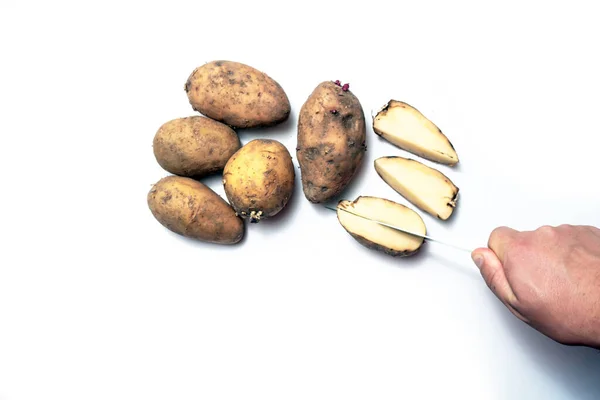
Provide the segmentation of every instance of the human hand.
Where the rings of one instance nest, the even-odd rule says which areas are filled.
[[[544,226],[532,231],[520,232],[507,227],[496,228],[490,235],[487,248],[478,248],[472,252],[472,258],[478,266],[487,285],[514,315],[545,335],[560,343],[568,345],[580,345],[600,348],[600,229],[589,226],[562,225],[557,227]]]

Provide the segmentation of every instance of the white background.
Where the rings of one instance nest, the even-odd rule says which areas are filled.
[[[289,122],[268,130],[240,133],[243,144],[258,136],[281,140],[295,157],[297,117],[302,103],[320,81],[340,79],[360,98],[367,116],[392,97],[413,104],[442,128],[456,148],[462,163],[455,169],[440,167],[460,188],[459,205],[451,221],[444,223],[422,214],[431,236],[485,246],[490,231],[499,224],[525,230],[545,224],[580,223],[600,225],[598,175],[600,88],[598,52],[599,27],[595,2],[515,1],[481,2],[450,1],[284,2],[235,1],[150,2],[35,2],[0,1],[0,165],[2,169],[0,292],[0,400],[79,399],[449,399],[596,399],[600,397],[600,354],[592,349],[563,347],[516,320],[490,293],[467,254],[432,243],[412,259],[394,259],[359,246],[340,226],[333,212],[307,202],[301,192],[299,170],[294,198],[278,219],[249,226],[245,241],[236,247],[218,247],[180,238],[158,225],[145,205],[150,185],[166,174],[154,160],[151,143],[155,132],[167,120],[194,114],[182,88],[193,68],[217,58],[244,62],[266,72],[284,87],[293,109]],[[407,154],[378,139],[369,126],[367,155],[361,171],[343,196],[377,195],[408,204],[378,177],[372,165],[376,157]],[[204,181],[224,196],[218,175]]]

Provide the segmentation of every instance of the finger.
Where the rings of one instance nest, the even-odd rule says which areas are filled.
[[[590,226],[586,226],[587,229],[593,234],[598,237],[600,237],[600,229],[596,228],[598,227]]]
[[[476,249],[471,256],[480,269],[481,275],[488,286],[499,299],[506,303],[512,303],[515,299],[514,295],[506,278],[503,266],[498,257],[489,249]]]
[[[527,322],[527,320],[518,310],[518,301],[506,277],[503,265],[494,252],[486,248],[481,248],[473,251],[472,256],[473,260],[480,269],[481,274],[487,285],[500,301],[516,316],[523,321]]]
[[[506,253],[509,248],[516,238],[518,231],[508,227],[499,227],[494,229],[490,235],[488,242],[488,246],[496,255],[500,263],[504,263],[506,260]]]

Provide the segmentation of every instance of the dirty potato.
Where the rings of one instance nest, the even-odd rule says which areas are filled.
[[[351,181],[362,162],[366,148],[366,129],[364,113],[361,104],[355,95],[348,90],[348,85],[341,86],[338,82],[325,81],[318,85],[303,105],[300,111],[297,138],[297,158],[300,166],[303,191],[306,198],[313,203],[320,203],[328,201],[341,193]]]
[[[195,69],[189,77],[185,85],[185,90],[193,109],[208,117],[236,128],[243,128],[264,127],[278,124],[288,119],[291,109],[290,102],[283,88],[273,79],[261,71],[242,63],[224,60],[220,60],[207,63]]]
[[[147,196],[147,203],[153,215],[163,226],[180,235],[206,242],[221,244],[234,244],[240,242],[244,235],[244,225],[243,220],[236,216],[235,212],[227,202],[209,187],[188,177],[168,176],[155,183]]]
[[[189,117],[174,119],[163,124],[156,133],[153,142],[153,149],[156,160],[163,169],[175,175],[199,178],[222,170],[229,159],[242,146],[237,133],[229,126],[202,116],[193,116]]]
[[[289,152],[285,146],[276,140],[262,139],[255,139],[246,144],[232,156],[226,165],[223,172],[223,182],[226,195],[231,205],[241,217],[255,223],[275,215],[284,208],[293,194],[295,177],[294,166]]]

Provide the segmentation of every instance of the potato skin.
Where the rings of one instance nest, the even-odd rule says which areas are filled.
[[[169,176],[161,179],[153,185],[147,196],[147,203],[153,215],[164,227],[180,235],[206,242],[227,245],[240,242],[244,235],[244,225],[243,220],[239,218],[229,204],[214,191],[202,183],[187,177]]]
[[[355,234],[351,232],[348,233],[359,243],[369,249],[381,252],[390,256],[395,257],[403,258],[412,256],[416,254],[420,251],[421,247],[415,250],[411,251],[406,250],[404,251],[398,251],[379,244],[373,242],[361,236]]]
[[[302,106],[299,117],[296,154],[300,166],[303,191],[306,198],[313,203],[320,203],[325,202],[337,196],[346,188],[362,163],[366,149],[366,127],[363,109],[357,97],[349,91],[345,91],[333,82],[325,81],[318,85]]]
[[[224,169],[223,176],[223,182],[226,195],[231,205],[242,218],[249,219],[251,223],[256,223],[263,219],[269,218],[280,212],[287,204],[293,193],[295,182],[295,172],[290,153],[284,145],[276,140],[264,139],[256,139],[249,142],[231,157]]]
[[[156,133],[153,142],[153,149],[156,160],[163,169],[175,175],[198,178],[215,173],[222,170],[230,157],[242,146],[237,134],[233,129],[226,125],[202,116],[192,116],[190,117],[180,118],[169,121],[162,125]]]
[[[264,73],[250,66],[237,62],[222,60],[216,60],[203,65],[195,69],[189,77],[185,85],[185,90],[193,109],[210,118],[236,128],[248,128],[272,126],[283,122],[289,118],[291,107],[288,97],[282,87],[273,79]]]

